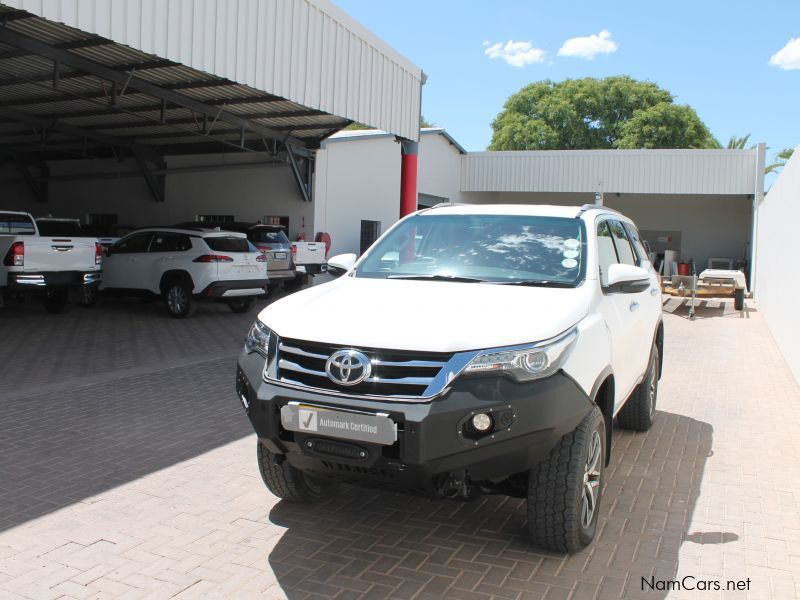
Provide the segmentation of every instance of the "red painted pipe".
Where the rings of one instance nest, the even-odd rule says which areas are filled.
[[[417,209],[417,170],[418,166],[417,143],[402,140],[401,165],[400,214],[401,218],[416,211]]]

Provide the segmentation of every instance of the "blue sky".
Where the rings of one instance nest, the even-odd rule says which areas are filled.
[[[422,68],[430,77],[423,90],[423,113],[428,120],[446,128],[467,150],[484,150],[491,139],[490,124],[508,96],[531,81],[625,74],[653,81],[670,91],[679,103],[691,105],[723,145],[731,135],[751,134],[751,141],[765,141],[770,148],[767,160],[779,149],[800,144],[800,38],[778,57],[789,70],[768,64],[771,57],[800,35],[800,1],[778,0],[766,4],[733,0],[675,0],[659,3],[621,0],[604,2],[575,0],[569,2],[507,1],[335,0],[336,4]],[[531,43],[516,53],[517,62],[539,60],[519,67],[486,55],[486,42],[501,43],[500,54],[508,41]],[[599,47],[617,50],[589,58],[557,55],[566,39],[599,35],[603,30],[611,34],[599,40],[579,40],[568,46],[580,55]]]

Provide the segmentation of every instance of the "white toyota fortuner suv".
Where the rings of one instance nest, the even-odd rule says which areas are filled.
[[[255,298],[267,294],[268,281],[266,257],[251,244],[243,233],[197,228],[147,228],[134,231],[107,249],[104,264],[104,277],[101,291],[115,294],[158,296],[162,298],[170,315],[176,318],[184,318],[192,313],[198,300],[214,300],[227,303],[233,312],[245,312],[250,309]]]
[[[595,534],[614,417],[623,428],[647,431],[654,419],[663,344],[660,285],[631,219],[599,206],[569,207],[516,205],[445,205],[417,212],[394,225],[357,261],[354,254],[330,258],[329,267],[340,278],[279,300],[263,310],[248,335],[239,363],[235,388],[258,436],[258,465],[267,488],[282,499],[304,502],[327,497],[339,482],[387,487],[439,497],[470,499],[480,494],[503,494],[527,499],[529,535],[534,543],[548,549],[571,552],[590,544]]]

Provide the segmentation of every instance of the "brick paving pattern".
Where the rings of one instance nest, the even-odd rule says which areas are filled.
[[[647,435],[616,431],[597,540],[586,551],[566,557],[531,548],[526,539],[523,501],[487,496],[471,503],[435,501],[348,487],[338,496],[309,508],[279,502],[263,488],[255,464],[255,439],[233,393],[234,356],[255,312],[242,316],[221,307],[201,307],[196,320],[176,321],[164,317],[161,306],[107,303],[93,312],[75,307],[62,316],[45,315],[37,307],[9,306],[0,316],[0,598],[461,598],[796,598],[800,592],[799,391],[753,302],[742,316],[726,302],[704,302],[691,323],[684,304],[666,302],[666,352],[656,425]],[[672,581],[685,575],[721,581],[750,578],[750,592],[642,591],[642,577]]]

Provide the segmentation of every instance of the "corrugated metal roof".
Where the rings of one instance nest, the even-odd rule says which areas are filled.
[[[226,79],[240,84],[241,90],[228,90],[218,87],[192,90],[191,95],[205,99],[224,99],[232,92],[264,93],[280,97],[301,106],[349,120],[365,123],[410,139],[418,139],[422,71],[334,5],[325,0],[163,0],[145,2],[141,0],[77,0],[51,2],[40,0],[0,0],[3,4],[44,18],[9,22],[8,27],[51,44],[67,44],[96,34],[116,43],[81,49],[74,52],[109,66],[151,61],[160,57],[185,66],[174,71],[149,70],[143,76],[156,83],[197,80],[197,76]],[[319,130],[305,130],[294,135],[307,138],[327,130],[321,125]]]
[[[601,189],[604,193],[737,194],[752,194],[756,188],[757,176],[757,150],[601,150],[478,152],[462,156],[461,192],[595,192]]]

